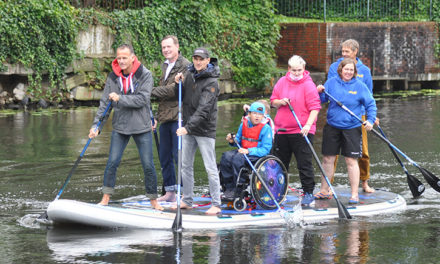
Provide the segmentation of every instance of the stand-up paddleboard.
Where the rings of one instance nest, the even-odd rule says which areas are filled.
[[[175,216],[175,211],[171,209],[171,203],[161,203],[165,210],[161,211],[152,209],[148,200],[128,200],[118,203],[112,203],[108,206],[104,206],[72,200],[59,199],[49,204],[47,211],[49,219],[56,224],[67,223],[72,223],[102,227],[144,228],[149,229],[171,229]],[[265,227],[286,225],[286,221],[277,210],[254,209],[248,208],[241,212],[234,210],[230,204],[223,204],[221,214],[211,216],[204,214],[210,205],[210,198],[197,197],[193,209],[182,209],[182,225],[184,229],[222,229],[241,228],[261,226]],[[339,200],[345,205],[352,216],[369,216],[397,212],[406,209],[406,202],[400,195],[386,191],[378,190],[373,193],[360,193],[360,203],[356,205],[347,205],[351,194],[349,189],[336,188]],[[302,207],[303,221],[307,223],[320,222],[338,218],[338,208],[333,198],[324,200],[316,200],[311,206]],[[296,206],[299,201],[298,197],[293,195],[287,195],[285,202],[281,205],[283,209],[291,213],[295,210],[299,210]]]

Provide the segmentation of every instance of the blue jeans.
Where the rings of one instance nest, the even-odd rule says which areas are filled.
[[[162,170],[163,182],[164,187],[166,192],[172,192],[176,190],[176,183],[175,164],[177,164],[177,160],[178,158],[177,154],[178,150],[178,138],[176,134],[176,130],[178,129],[178,121],[172,121],[170,122],[162,123],[159,128],[160,137],[159,152],[160,155],[159,158]]]
[[[209,189],[211,197],[212,206],[221,206],[220,193],[220,182],[217,169],[215,147],[215,139],[207,137],[194,136],[190,135],[184,135],[182,138],[182,171],[183,193],[183,201],[188,205],[192,206],[194,193],[193,194],[194,184],[194,160],[197,148],[199,148],[209,180]]]
[[[157,198],[157,178],[153,161],[152,140],[152,136],[151,132],[142,133],[140,134],[126,135],[113,131],[112,133],[110,147],[108,162],[104,172],[103,189],[103,194],[113,194],[116,181],[116,172],[122,158],[123,153],[131,137],[133,137],[139,152],[144,174],[144,180],[146,192],[146,196],[151,199]]]
[[[221,158],[220,165],[220,170],[221,174],[226,190],[234,190],[236,186],[237,182],[238,175],[242,167],[249,165],[244,155],[238,152],[238,150],[232,150],[230,151],[224,152]],[[254,164],[260,157],[248,155],[249,160]]]

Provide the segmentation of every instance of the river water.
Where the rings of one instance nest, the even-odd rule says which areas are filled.
[[[416,168],[405,161],[406,168],[426,185],[426,192],[418,199],[413,199],[406,182],[406,176],[385,144],[373,135],[369,136],[372,175],[370,182],[372,186],[398,193],[406,199],[408,206],[406,211],[369,217],[358,217],[348,222],[333,221],[293,228],[261,228],[242,230],[185,232],[180,236],[174,236],[171,231],[125,230],[110,230],[80,227],[50,227],[37,225],[33,220],[46,209],[49,202],[53,200],[86,142],[89,128],[97,108],[80,108],[71,110],[7,113],[0,113],[0,263],[440,263],[440,194],[430,187]],[[377,101],[382,128],[393,143],[421,166],[439,176],[440,172],[440,95],[394,99],[382,99]],[[99,202],[103,173],[107,157],[111,125],[108,121],[100,136],[93,140],[61,198],[93,202]],[[145,193],[135,144],[131,142],[125,152],[118,176],[116,200]],[[222,103],[219,109],[219,123],[217,135],[217,160],[229,147],[223,139],[227,132],[236,131],[242,112],[240,103]],[[207,193],[207,181],[203,167],[198,156],[196,167],[196,193]],[[316,151],[320,155],[322,132],[325,118],[324,109],[320,114],[315,142]],[[341,160],[336,175],[335,186],[348,186],[343,163]],[[291,166],[291,187],[299,187],[298,176],[295,166]]]

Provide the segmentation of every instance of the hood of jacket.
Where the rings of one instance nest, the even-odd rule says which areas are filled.
[[[119,65],[117,61],[117,59],[114,59],[112,63],[112,69],[115,74],[119,77],[124,77],[122,73],[122,70]],[[139,60],[138,60],[136,56],[134,56],[134,59],[132,68],[130,73],[135,73],[140,66],[141,64]]]
[[[206,78],[211,77],[218,78],[220,75],[220,71],[217,58],[210,58],[210,62],[207,67],[206,69],[201,72],[197,72],[197,71],[195,68],[193,63],[188,66],[188,71],[192,73],[193,73],[195,79],[202,78]]]
[[[129,90],[130,86],[131,88],[131,92],[133,93],[135,88],[132,83],[132,77],[141,65],[136,56],[134,56],[134,60],[132,66],[131,72],[130,73],[127,77],[124,76],[118,62],[117,63],[117,59],[113,60],[112,65],[112,69],[116,76],[118,76],[120,80],[121,90],[122,91],[123,90],[126,95]]]

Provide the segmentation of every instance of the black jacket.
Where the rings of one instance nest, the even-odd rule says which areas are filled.
[[[182,85],[182,101],[183,125],[187,130],[189,135],[216,138],[217,108],[217,102],[219,94],[218,78],[220,75],[220,71],[216,58],[211,58],[208,68],[200,73],[196,71],[193,64],[189,65],[186,73],[184,77],[184,81]],[[178,94],[178,85],[176,85],[176,94]]]

